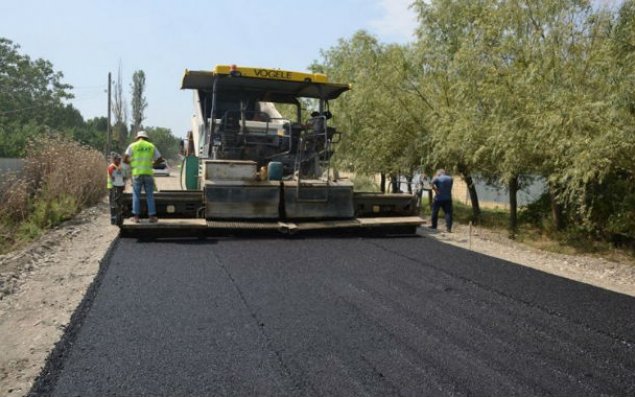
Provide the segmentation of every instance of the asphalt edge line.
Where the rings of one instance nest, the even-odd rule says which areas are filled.
[[[114,251],[120,240],[120,236],[118,236],[111,242],[102,258],[99,262],[99,268],[92,282],[88,287],[84,296],[81,301],[72,314],[69,323],[65,328],[64,333],[49,354],[39,374],[35,379],[29,392],[25,395],[29,397],[44,396],[50,396],[53,392],[59,377],[63,371],[65,362],[69,355],[81,329],[85,319],[91,308],[104,276],[110,264]]]

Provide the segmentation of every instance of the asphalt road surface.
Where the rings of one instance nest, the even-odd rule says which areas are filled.
[[[193,240],[119,241],[92,291],[32,392],[57,396],[128,395],[388,396],[465,395],[499,396],[562,395],[635,395],[635,299],[443,244],[427,238],[347,238],[322,236],[292,239],[279,237]]]

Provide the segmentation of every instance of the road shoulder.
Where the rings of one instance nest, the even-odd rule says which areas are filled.
[[[524,266],[555,275],[635,297],[635,265],[626,258],[614,261],[600,257],[588,255],[570,255],[554,253],[540,250],[514,241],[490,231],[482,229],[470,228],[465,225],[454,225],[452,233],[443,232],[442,229],[434,230],[424,227],[419,229],[420,234],[444,243],[470,250],[486,255],[498,258]]]
[[[0,257],[0,281],[2,285],[0,299],[0,352],[0,396],[19,396],[27,394],[34,380],[39,374],[48,356],[65,331],[76,308],[81,301],[99,269],[100,262],[118,234],[118,229],[110,225],[107,203],[103,202],[97,206],[84,210],[72,220],[51,230],[25,248]]]

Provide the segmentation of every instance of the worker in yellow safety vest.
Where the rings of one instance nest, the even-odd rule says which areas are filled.
[[[150,223],[157,223],[156,209],[153,195],[154,191],[153,164],[162,161],[161,155],[157,148],[151,143],[147,134],[145,131],[140,131],[136,134],[135,141],[129,145],[125,152],[123,161],[131,166],[133,198],[132,203],[133,223],[139,223],[141,212],[141,204],[140,199],[142,188],[145,192],[147,201],[147,208]]]

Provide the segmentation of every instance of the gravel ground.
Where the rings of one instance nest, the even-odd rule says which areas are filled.
[[[44,364],[48,355],[64,331],[73,312],[86,292],[99,268],[99,264],[118,233],[117,229],[109,224],[108,208],[106,202],[84,211],[74,219],[50,231],[24,249],[0,257],[0,395],[7,396],[25,395]],[[621,293],[635,296],[635,267],[630,260],[610,261],[600,257],[561,255],[537,250],[482,230],[470,237],[467,227],[456,225],[454,233],[433,232],[425,228],[420,228],[420,233],[444,243],[457,246],[557,275]],[[159,183],[173,183],[171,178]]]

